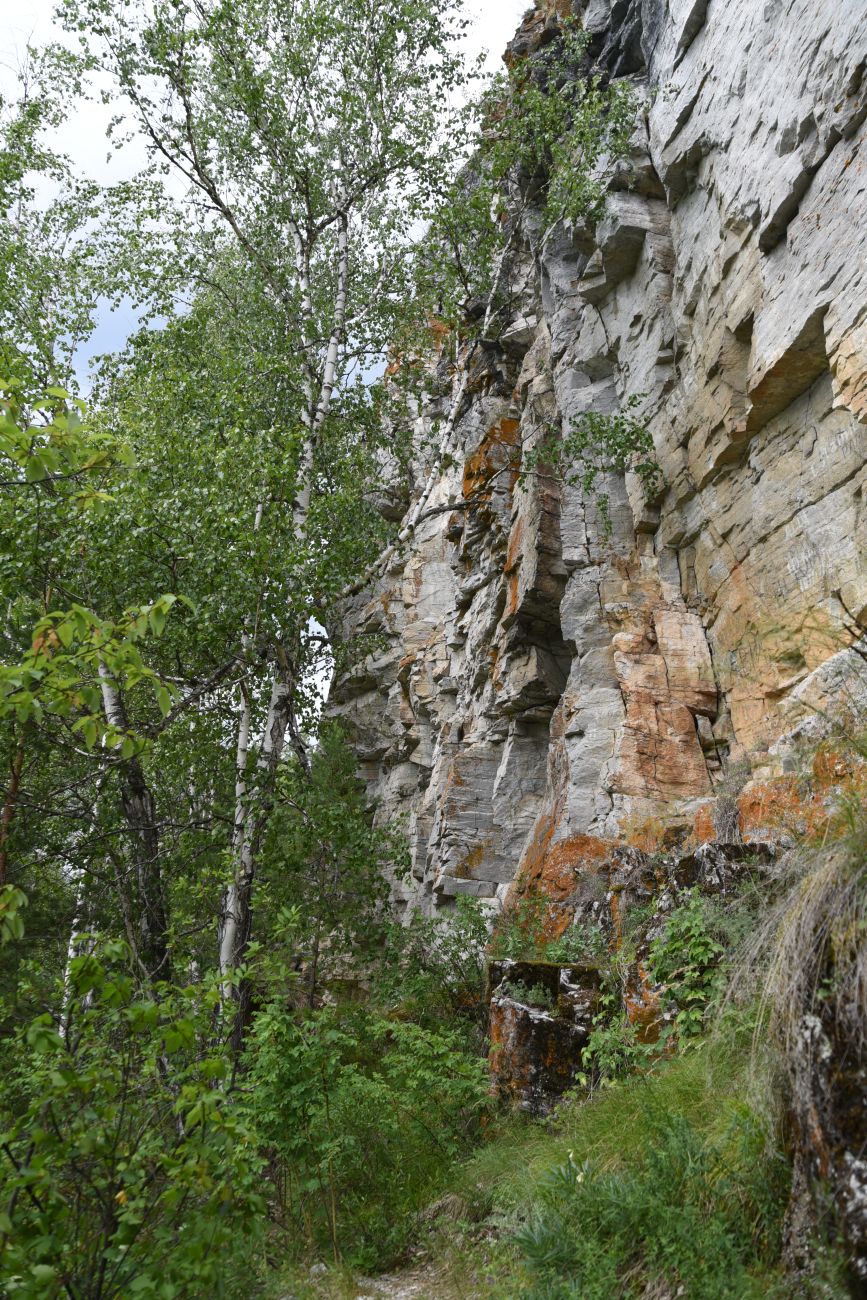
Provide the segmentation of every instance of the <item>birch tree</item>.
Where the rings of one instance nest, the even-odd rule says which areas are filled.
[[[175,179],[165,198],[166,223],[193,235],[199,255],[190,275],[193,286],[215,285],[213,267],[229,249],[270,312],[282,345],[293,403],[284,427],[282,482],[264,484],[246,529],[254,548],[288,514],[296,557],[297,588],[289,597],[293,615],[264,622],[252,607],[236,653],[243,659],[255,647],[267,659],[266,708],[256,734],[252,692],[238,686],[235,726],[236,775],[231,878],[225,891],[220,930],[220,963],[227,988],[244,955],[251,929],[251,900],[257,853],[267,817],[268,797],[288,737],[301,764],[306,756],[296,716],[302,639],[319,594],[310,588],[311,520],[327,469],[321,462],[335,397],[359,373],[379,363],[409,298],[409,234],[429,210],[461,141],[449,132],[450,103],[467,77],[456,43],[465,25],[457,0],[220,0],[132,0],[65,0],[61,7],[67,27],[81,36],[83,70],[110,75],[117,92],[116,145],[135,134],[145,140],[153,163]]]

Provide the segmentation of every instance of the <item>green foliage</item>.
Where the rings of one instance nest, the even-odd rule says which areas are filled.
[[[482,1253],[488,1232],[498,1233],[497,1256],[507,1261],[506,1276],[492,1295],[540,1300],[615,1300],[681,1292],[690,1299],[786,1295],[780,1259],[780,1234],[789,1191],[790,1169],[775,1140],[773,1115],[766,1113],[769,1062],[763,1057],[750,1058],[749,1046],[754,1020],[751,1012],[721,1018],[718,1033],[686,1054],[660,1060],[653,1072],[628,1075],[616,1086],[567,1098],[544,1123],[512,1115],[492,1125],[481,1148],[466,1162],[454,1187],[486,1221],[475,1248],[481,1294],[487,1294]],[[518,1258],[509,1256],[517,1242]]]
[[[295,910],[294,940],[297,956],[305,962],[305,987],[311,1006],[330,977],[339,977],[363,970],[380,954],[387,922],[388,874],[401,868],[406,849],[399,832],[374,827],[357,774],[356,760],[338,725],[323,726],[309,775],[296,763],[287,763],[279,774],[268,838],[263,854],[262,878],[266,917],[261,941],[268,943],[267,912],[288,907]]]
[[[479,119],[479,145],[471,162],[447,191],[434,216],[417,270],[420,295],[437,317],[467,330],[469,317],[481,322],[488,299],[495,307],[492,322],[509,299],[501,262],[515,232],[515,188],[521,210],[531,203],[541,208],[545,229],[561,220],[577,223],[598,219],[611,171],[624,156],[634,125],[637,105],[633,89],[624,82],[606,84],[601,75],[587,71],[587,37],[577,21],[566,21],[556,39],[494,80],[473,108]]]
[[[555,962],[567,964],[571,962],[597,964],[607,956],[607,944],[605,934],[599,925],[591,922],[572,926],[556,939],[549,938],[546,932],[547,904],[544,895],[532,894],[523,898],[514,906],[498,916],[490,941],[491,956],[498,959],[531,960]]]
[[[372,969],[374,998],[394,1014],[411,1018],[426,1026],[445,1024],[468,1027],[471,1045],[480,1046],[480,1035],[487,1026],[488,1010],[484,997],[487,956],[488,922],[485,910],[477,899],[458,897],[452,910],[437,912],[431,919],[415,914],[406,925],[393,922],[387,926],[380,960]]]
[[[551,1010],[556,1009],[556,998],[553,992],[542,984],[528,985],[519,980],[507,980],[500,987],[499,992],[506,997],[523,1004],[544,1009]]]
[[[612,1014],[612,1007],[596,1018],[586,1045],[582,1052],[582,1064],[586,1072],[585,1077],[592,1086],[608,1084],[616,1080],[621,1080],[635,1073],[650,1069],[659,1058],[662,1048],[662,1042],[650,1043],[643,1041],[636,1026],[624,1015],[618,1013]]]
[[[650,961],[655,979],[667,986],[668,992],[679,1008],[674,1023],[681,1037],[685,1038],[700,1032],[706,1010],[718,985],[718,966],[724,950],[711,932],[706,901],[695,891],[690,891],[685,900],[672,913],[667,920],[664,933],[651,944]]]
[[[468,76],[457,42],[467,24],[457,0],[384,0],[373,8],[364,0],[296,0],[238,0],[232,5],[181,0],[169,6],[149,0],[69,0],[58,7],[70,35],[79,40],[78,76],[99,72],[111,78],[115,98],[114,143],[118,149],[137,132],[151,153],[150,175],[159,179],[166,166],[179,174],[186,191],[180,203],[165,184],[160,196],[164,220],[188,279],[202,288],[228,241],[249,280],[276,312],[284,365],[294,355],[309,373],[297,376],[297,400],[310,379],[320,382],[333,333],[337,249],[342,230],[348,235],[352,266],[347,306],[351,328],[340,331],[337,388],[356,366],[384,351],[409,301],[405,234],[430,208],[433,195],[451,172],[455,143],[449,104]]]
[[[106,497],[88,482],[119,457],[129,459],[128,449],[117,445],[113,440],[87,429],[82,417],[86,415],[86,406],[78,399],[71,399],[63,388],[49,386],[33,395],[23,392],[21,380],[7,379],[0,383],[0,488],[5,496],[17,489],[19,493],[35,483],[54,491],[63,485],[73,488],[68,498],[73,506],[84,507]]]
[[[778,1257],[782,1216],[787,1188],[785,1160],[767,1153],[765,1129],[756,1116],[744,1107],[730,1110],[728,1128],[712,1140],[675,1113],[659,1126],[649,1123],[639,1150],[625,1153],[622,1168],[608,1171],[589,1160],[570,1158],[547,1176],[539,1188],[540,1205],[527,1227],[518,1236],[519,1245],[538,1282],[526,1292],[527,1300],[605,1300],[646,1295],[648,1286],[682,1287],[691,1300],[726,1300],[732,1296],[759,1296],[768,1292],[751,1274],[756,1267],[770,1264]]]
[[[517,904],[500,914],[495,924],[490,943],[491,955],[497,959],[530,960],[543,960],[547,949],[548,941],[545,932],[547,905],[544,896],[540,894],[529,894],[519,900]]]
[[[593,921],[571,925],[558,939],[550,940],[544,947],[544,959],[551,962],[600,964],[606,960],[608,955],[608,944],[606,936],[601,927]]]
[[[522,462],[521,475],[553,473],[571,485],[580,486],[586,497],[594,497],[606,537],[611,533],[610,501],[607,493],[598,490],[599,481],[609,474],[636,473],[648,497],[656,497],[662,485],[662,474],[656,456],[652,437],[643,422],[632,414],[643,400],[641,395],[633,395],[626,402],[624,408],[612,415],[590,410],[573,418],[569,428],[563,435],[547,439],[538,447],[526,453]]]
[[[0,948],[13,940],[20,940],[24,934],[24,920],[22,914],[27,905],[27,896],[19,889],[11,885],[3,885],[0,889]]]
[[[547,225],[563,219],[573,222],[600,216],[608,170],[624,154],[635,123],[636,103],[632,88],[623,82],[606,85],[601,74],[586,72],[588,37],[576,19],[563,22],[558,40],[542,48],[534,58],[519,61],[510,72],[508,83],[503,77],[489,93],[492,173],[500,185],[516,167],[522,177],[541,186],[544,203],[544,218]]]
[[[0,378],[46,393],[55,388],[61,395],[74,381],[72,373],[76,351],[94,331],[101,305],[117,306],[122,298],[140,305],[163,277],[177,287],[176,260],[163,258],[166,250],[165,223],[153,196],[153,182],[144,177],[105,190],[75,171],[69,159],[54,148],[57,131],[68,122],[84,86],[69,49],[57,50],[53,59],[31,48],[19,77],[19,95],[8,100],[0,95]],[[58,473],[51,456],[38,458],[33,467],[38,473],[40,460],[47,476]],[[167,294],[159,293],[160,306],[167,307]]]
[[[258,1183],[261,1164],[239,1111],[226,1091],[227,1063],[222,1051],[208,1046],[208,1031],[217,993],[213,987],[159,988],[150,996],[140,993],[125,944],[90,937],[69,964],[60,1017],[45,1012],[19,1031],[16,1092],[24,1101],[2,1137],[2,1184],[9,1212],[0,1221],[0,1278],[7,1294],[24,1297],[62,1294],[102,1298],[129,1296],[163,1298],[200,1296],[202,1287],[230,1279],[237,1228],[248,1238],[264,1208]]]
[[[302,1020],[277,1003],[258,1015],[252,1034],[249,1117],[276,1166],[282,1225],[289,1234],[287,1246],[306,1240],[366,1269],[389,1264],[400,1252],[412,1227],[414,1214],[437,1187],[444,1171],[471,1142],[486,1102],[487,1072],[482,1059],[468,1057],[459,1037],[444,1029],[427,1029],[360,1007],[329,1008]]]
[[[145,607],[126,611],[119,620],[105,620],[78,604],[66,611],[52,611],[35,624],[31,647],[19,663],[0,667],[0,719],[13,717],[20,724],[44,721],[46,714],[71,721],[72,732],[80,734],[90,751],[101,740],[111,749],[119,749],[123,759],[131,758],[141,745],[134,733],[104,716],[99,679],[107,674],[111,681],[130,690],[145,682],[152,688],[157,705],[163,717],[169,713],[176,692],[158,674],[144,663],[137,643],[150,636],[161,634],[176,598],[168,593]]]
[[[76,601],[66,610],[46,609],[52,583],[59,575],[39,556],[43,592],[32,591],[26,558],[34,545],[37,552],[82,524],[84,513],[112,501],[103,486],[112,467],[132,465],[129,445],[90,425],[83,402],[70,400],[64,390],[52,386],[33,394],[18,380],[0,382],[0,510],[12,513],[1,517],[3,539],[0,587],[10,598],[4,638],[7,662],[0,665],[0,720],[14,719],[20,726],[43,721],[46,714],[67,720],[91,750],[100,739],[129,757],[135,751],[136,737],[104,717],[99,676],[105,674],[117,685],[131,689],[143,682],[151,686],[163,715],[170,710],[174,692],[143,660],[137,644],[148,637],[161,635],[176,597],[169,594],[107,620]]]

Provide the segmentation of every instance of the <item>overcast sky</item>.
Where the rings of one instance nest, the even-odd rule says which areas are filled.
[[[0,92],[14,90],[14,69],[22,63],[27,43],[42,44],[60,34],[52,21],[54,0],[0,0]],[[468,55],[475,56],[482,50],[489,52],[491,68],[496,68],[506,44],[513,34],[529,0],[465,0],[466,11],[473,21],[467,36]],[[104,128],[111,111],[100,105],[85,104],[63,130],[58,143],[86,173],[98,180],[117,179],[116,165],[106,172]]]
[[[105,128],[111,110],[100,104],[83,104],[58,135],[57,146],[71,157],[81,172],[103,183],[119,180],[134,173],[144,160],[144,149],[136,156],[127,152],[107,166]],[[0,93],[14,94],[15,70],[22,64],[28,43],[43,44],[60,34],[52,19],[55,0],[0,0]],[[467,38],[467,52],[472,58],[484,50],[489,54],[489,67],[496,69],[503,51],[531,0],[465,0],[466,10],[472,21]],[[105,312],[100,318],[95,334],[76,360],[76,369],[83,387],[87,388],[86,370],[88,357],[118,349],[137,324],[133,313],[122,307],[114,313]]]

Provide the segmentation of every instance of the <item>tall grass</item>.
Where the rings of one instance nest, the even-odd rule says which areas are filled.
[[[511,1289],[467,1291],[473,1295],[501,1294],[532,1300],[606,1300],[681,1296],[688,1300],[722,1300],[785,1295],[780,1264],[781,1235],[790,1186],[791,1168],[778,1140],[779,1125],[770,1103],[771,1060],[751,1053],[752,1017],[730,1009],[713,1035],[684,1054],[599,1092],[592,1100],[566,1101],[549,1124],[507,1119],[462,1171],[460,1193],[517,1245]],[[815,1294],[846,1295],[832,1288]]]

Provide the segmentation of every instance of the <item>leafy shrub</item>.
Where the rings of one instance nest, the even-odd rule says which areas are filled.
[[[705,899],[692,890],[685,900],[669,917],[663,934],[651,943],[650,958],[655,980],[666,984],[679,1009],[674,1024],[681,1036],[687,1037],[700,1031],[705,1012],[717,985],[717,969],[724,949],[712,934]]]
[[[547,904],[542,894],[532,894],[520,899],[516,905],[502,912],[498,918],[491,936],[490,947],[491,955],[497,959],[528,960],[542,960],[548,947],[545,931]]]
[[[491,955],[498,959],[550,961],[563,964],[602,961],[607,951],[607,939],[601,927],[595,922],[571,925],[559,938],[550,938],[546,932],[548,904],[543,894],[532,894],[521,899],[515,906],[499,915],[490,942]]]
[[[280,769],[263,865],[261,888],[269,905],[263,909],[263,923],[281,907],[295,909],[295,952],[304,959],[306,993],[311,1006],[330,977],[344,972],[352,962],[365,964],[381,950],[388,894],[387,873],[400,868],[406,850],[398,831],[374,827],[358,776],[356,759],[338,725],[323,725],[316,750],[311,757],[309,775],[297,763],[289,762]],[[262,938],[270,942],[271,936],[265,927]]]
[[[373,1000],[405,1018],[412,1018],[422,1025],[435,1026],[447,1021],[455,1029],[468,1028],[473,1046],[479,1046],[487,1018],[485,986],[488,934],[487,914],[476,898],[460,897],[452,910],[437,913],[433,918],[414,915],[407,926],[394,921],[386,926],[383,945],[371,970]]]
[[[204,1044],[218,992],[198,986],[176,990],[163,985],[150,994],[137,991],[127,945],[105,940],[71,961],[67,999],[62,1022],[45,1013],[20,1031],[17,1096],[26,1098],[22,1113],[11,1118],[1,1141],[5,1165],[0,1180],[6,1212],[0,1216],[0,1278],[6,1294],[23,1298],[62,1295],[99,1300],[193,1298],[230,1280],[239,1230],[243,1227],[247,1255],[264,1211],[257,1180],[261,1166],[243,1120],[226,1091],[226,1057]]]
[[[288,1230],[287,1245],[305,1238],[312,1247],[325,1248],[356,1266],[371,1269],[391,1263],[403,1247],[413,1225],[413,1216],[439,1184],[444,1171],[469,1147],[487,1100],[487,1072],[483,1060],[468,1055],[458,1034],[388,1019],[378,1012],[361,1007],[327,1008],[303,1020],[276,1004],[259,1014],[252,1033],[252,1066],[248,1080],[250,1118],[271,1155],[280,1196],[282,1224]]]
[[[660,1056],[661,1042],[647,1043],[642,1040],[636,1027],[623,1015],[611,1019],[609,1014],[599,1016],[594,1023],[586,1046],[582,1052],[582,1063],[586,1071],[592,1072],[592,1083],[620,1079],[638,1070],[647,1068]]]
[[[547,1009],[554,1009],[556,1005],[556,999],[553,993],[543,985],[537,984],[529,986],[518,980],[513,981],[505,980],[499,991],[507,997],[522,1004]]]
[[[576,924],[567,929],[562,936],[549,942],[544,949],[545,960],[564,963],[597,963],[603,961],[607,954],[607,939],[601,927],[594,922],[580,925]]]

